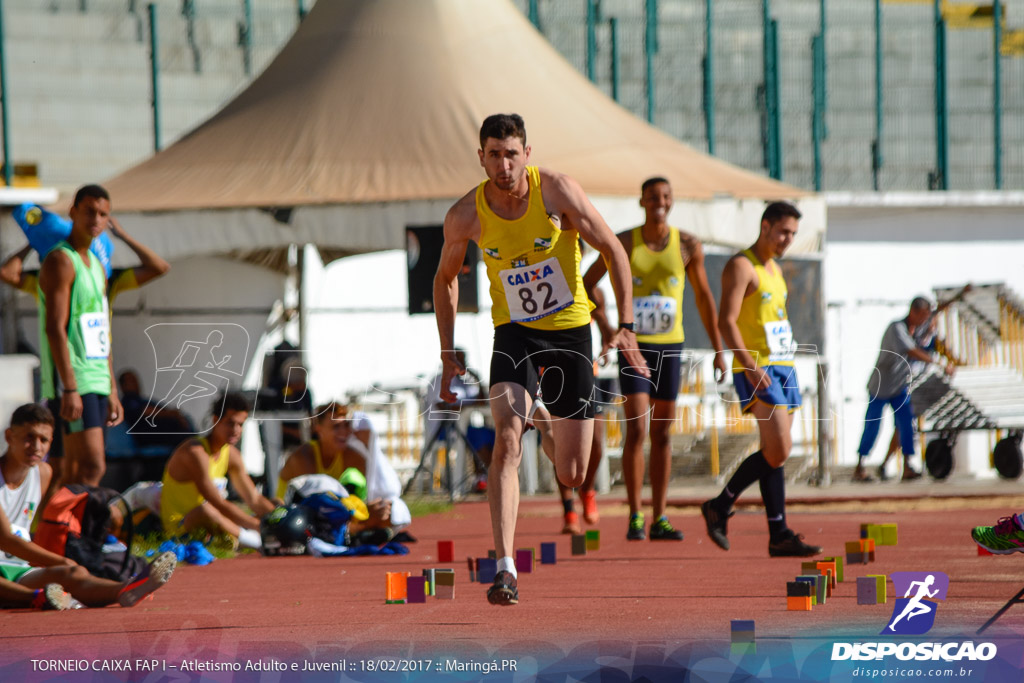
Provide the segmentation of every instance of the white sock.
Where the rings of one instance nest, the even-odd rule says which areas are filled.
[[[515,578],[517,578],[517,573],[513,558],[506,556],[497,561],[497,572],[508,571]]]
[[[259,549],[262,545],[262,541],[260,533],[258,531],[251,529],[244,528],[240,530],[238,538],[240,546],[247,548]]]

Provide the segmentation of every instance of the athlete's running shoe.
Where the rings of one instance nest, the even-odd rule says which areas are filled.
[[[576,512],[573,511],[564,513],[564,523],[562,531],[563,534],[567,534],[578,535],[582,533],[582,530],[578,520],[578,516]]]
[[[493,585],[487,590],[487,599],[491,604],[504,606],[518,604],[518,598],[517,579],[509,571],[503,570],[498,572],[495,577]]]
[[[730,544],[727,535],[727,521],[729,517],[733,516],[734,512],[730,512],[724,515],[718,511],[713,499],[704,502],[701,506],[701,511],[706,523],[707,532],[712,541],[717,545],[724,550],[729,550]]]
[[[820,554],[823,548],[804,543],[802,535],[789,531],[785,537],[777,541],[769,543],[769,555],[772,557],[809,557]]]
[[[147,574],[141,574],[123,587],[118,595],[118,603],[125,607],[132,607],[144,598],[151,594],[166,583],[171,576],[176,566],[177,558],[173,551],[166,551],[158,556],[149,566]]]
[[[644,540],[646,536],[644,525],[644,515],[641,513],[635,513],[630,518],[626,538],[629,540]]]
[[[666,516],[662,515],[653,523],[650,529],[650,540],[668,540],[681,541],[685,538],[682,531],[674,528],[668,520]]]
[[[596,491],[591,490],[587,491],[582,491],[580,495],[583,506],[583,517],[587,524],[592,525],[596,525],[599,521],[599,514],[596,499]]]
[[[972,530],[971,535],[976,544],[993,554],[1010,554],[1014,552],[1024,552],[1024,532],[1016,515],[1003,517],[993,526],[976,527]]]
[[[38,610],[59,610],[61,611],[71,609],[76,601],[63,588],[60,584],[54,583],[49,583],[44,588],[36,590],[31,607]]]

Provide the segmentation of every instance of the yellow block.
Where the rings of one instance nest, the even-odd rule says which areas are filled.
[[[887,601],[886,575],[868,575],[869,578],[874,578],[876,582],[876,588],[877,604],[885,604]]]

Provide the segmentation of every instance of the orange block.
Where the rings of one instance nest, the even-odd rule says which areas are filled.
[[[803,597],[787,597],[787,611],[811,611],[811,596],[805,596]]]
[[[836,565],[835,561],[820,561],[816,563],[816,567],[822,575],[827,575],[827,569],[830,573],[828,575],[828,583],[830,591],[835,587],[836,581]]]
[[[386,572],[386,602],[396,602],[400,601],[405,602],[407,599],[407,578],[410,576],[410,572]]]
[[[860,542],[861,552],[867,554],[870,562],[875,561],[875,548],[876,544],[875,539],[869,538],[865,539],[861,539]]]

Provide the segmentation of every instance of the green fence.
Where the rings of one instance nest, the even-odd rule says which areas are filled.
[[[995,0],[985,5],[919,0],[515,0],[550,41],[578,69],[628,109],[688,143],[731,162],[803,187],[822,190],[965,190],[1024,189],[1024,0]]]

